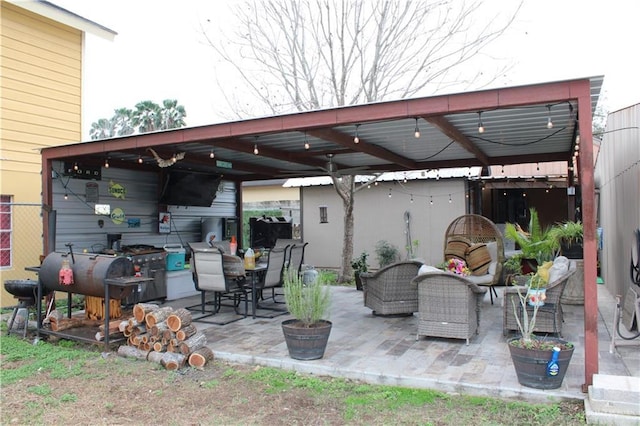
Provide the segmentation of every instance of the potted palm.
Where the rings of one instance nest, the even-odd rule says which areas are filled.
[[[323,358],[332,325],[326,318],[329,312],[330,302],[330,290],[327,284],[328,275],[322,272],[310,282],[305,284],[301,276],[294,271],[284,270],[284,295],[288,311],[295,318],[283,321],[282,327],[290,357],[299,360],[311,360]]]
[[[572,356],[574,349],[573,344],[559,338],[546,337],[542,338],[538,337],[534,333],[538,311],[544,304],[544,295],[540,292],[545,289],[549,281],[549,270],[554,262],[548,262],[538,268],[536,273],[529,276],[527,287],[527,292],[517,287],[518,303],[511,299],[514,314],[520,336],[508,340],[508,346],[520,385],[541,389],[554,389],[560,387]]]
[[[351,266],[353,270],[355,283],[356,285],[356,289],[361,291],[363,290],[362,286],[362,282],[360,274],[368,272],[368,265],[367,261],[368,253],[363,251],[357,258],[352,259]]]
[[[557,253],[559,245],[550,228],[543,228],[540,224],[537,211],[532,207],[530,210],[530,218],[527,231],[523,230],[518,224],[507,223],[505,227],[505,237],[513,241],[519,246],[521,253],[514,255],[512,262],[521,262],[522,268],[521,272],[525,274],[535,272],[537,265],[553,259]]]
[[[380,268],[389,265],[398,261],[400,257],[400,253],[398,247],[389,242],[385,240],[381,240],[376,243],[375,251],[376,255]]]
[[[556,240],[556,244],[560,247],[561,254],[570,259],[583,259],[583,224],[579,221],[565,221],[554,226],[551,231],[552,237]]]

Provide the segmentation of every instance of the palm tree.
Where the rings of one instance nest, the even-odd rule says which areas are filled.
[[[114,111],[114,115],[111,119],[113,127],[118,136],[125,136],[133,134],[135,130],[132,123],[133,111],[127,108],[119,108]]]
[[[109,138],[115,136],[115,133],[112,121],[107,119],[100,119],[96,122],[92,123],[90,131],[90,139],[95,140]]]
[[[137,127],[138,132],[141,133],[151,132],[160,129],[160,106],[152,101],[142,101],[135,105],[135,110],[133,113],[132,122],[134,127]]]
[[[186,112],[184,106],[178,104],[178,100],[167,99],[163,101],[163,107],[160,111],[161,121],[161,129],[171,129],[178,128],[182,127],[186,125],[184,119],[186,116]]]

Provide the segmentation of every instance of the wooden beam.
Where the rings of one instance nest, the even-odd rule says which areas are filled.
[[[442,116],[423,116],[422,118],[460,145],[469,152],[473,154],[480,162],[484,166],[490,166],[490,161],[486,154],[479,149],[476,145],[463,134],[446,119]]]

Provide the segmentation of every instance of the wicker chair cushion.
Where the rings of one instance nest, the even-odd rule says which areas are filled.
[[[563,256],[559,256],[554,260],[553,264],[549,270],[549,282],[554,282],[564,274],[568,271],[570,264],[568,258]]]
[[[466,252],[466,262],[473,275],[479,276],[487,274],[491,260],[492,262],[491,256],[486,244],[482,243],[478,243],[469,247]]]
[[[466,253],[468,249],[472,246],[472,242],[466,238],[458,236],[453,236],[455,237],[450,238],[447,244],[444,255],[446,261],[452,258],[457,258],[461,260],[466,260]]]

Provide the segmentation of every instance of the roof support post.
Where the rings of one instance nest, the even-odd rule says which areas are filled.
[[[580,173],[579,177],[582,191],[582,217],[584,233],[583,240],[584,274],[584,321],[585,343],[585,381],[582,388],[583,392],[587,392],[589,387],[593,382],[593,375],[598,373],[598,338],[597,323],[598,315],[596,278],[597,270],[596,218],[593,147],[591,102],[590,85],[588,79],[577,83],[579,87],[578,94],[579,127],[581,140],[578,161],[578,165]]]

